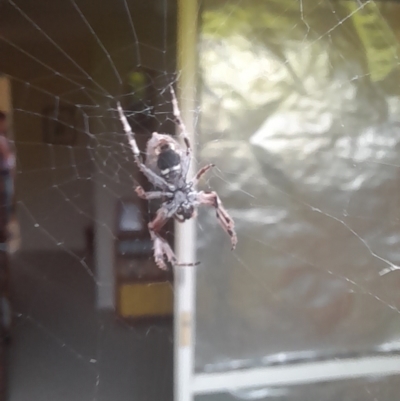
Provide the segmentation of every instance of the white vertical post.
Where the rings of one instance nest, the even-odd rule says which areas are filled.
[[[174,336],[174,401],[191,401],[193,397],[192,386],[194,370],[195,298],[195,267],[175,267]],[[197,65],[197,27],[198,11],[197,0],[178,0],[178,24],[177,69],[179,73],[179,78],[177,88],[177,95],[182,117],[188,129],[193,150],[193,157],[195,154],[195,139],[194,135],[195,121],[194,111],[196,107],[196,91],[197,81],[196,77]],[[196,242],[195,221],[191,220],[183,224],[176,224],[175,228],[176,238],[175,246],[178,261],[182,263],[195,262],[196,252]],[[195,156],[188,175],[192,177],[195,169],[194,162]]]

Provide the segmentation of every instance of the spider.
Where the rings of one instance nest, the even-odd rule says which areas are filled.
[[[156,213],[155,217],[148,225],[148,229],[153,242],[155,263],[162,271],[167,269],[166,261],[174,265],[178,265],[176,256],[167,241],[160,235],[160,231],[169,219],[173,218],[182,223],[196,216],[196,210],[198,206],[203,205],[214,207],[216,212],[216,217],[224,230],[231,238],[232,251],[236,247],[237,239],[234,227],[234,222],[222,204],[217,192],[196,191],[195,187],[202,176],[215,165],[209,164],[201,168],[189,182],[187,178],[192,152],[188,133],[182,119],[173,87],[170,84],[170,89],[175,122],[179,128],[185,145],[185,149],[174,139],[170,135],[154,132],[147,143],[145,164],[143,163],[139,149],[130,126],[119,102],[117,104],[118,113],[124,131],[127,136],[135,161],[139,169],[157,190],[155,191],[145,192],[141,186],[136,187],[135,192],[141,198],[146,200],[163,199],[163,203]],[[197,265],[192,263],[187,265]]]

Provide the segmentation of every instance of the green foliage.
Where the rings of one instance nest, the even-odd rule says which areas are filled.
[[[223,38],[235,34],[250,36],[255,39],[261,39],[267,33],[277,35],[284,34],[293,29],[294,23],[294,18],[298,19],[300,15],[299,2],[291,0],[269,0],[268,2],[260,1],[250,1],[245,3],[235,4],[226,3],[218,7],[210,7],[206,6],[202,16],[203,18],[203,34],[215,38]],[[304,30],[305,26],[300,28]]]

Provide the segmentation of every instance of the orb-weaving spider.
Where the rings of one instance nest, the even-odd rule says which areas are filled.
[[[231,238],[232,250],[236,246],[237,238],[234,228],[234,222],[223,206],[219,197],[216,192],[196,191],[195,186],[203,175],[215,165],[209,164],[200,169],[192,180],[187,181],[187,175],[191,159],[191,146],[186,128],[181,118],[180,112],[174,91],[171,84],[170,89],[175,120],[181,132],[186,149],[183,149],[177,141],[167,134],[153,133],[147,144],[145,164],[143,162],[134,135],[119,102],[117,106],[120,120],[127,136],[138,168],[158,190],[149,192],[145,192],[141,186],[136,187],[135,191],[140,198],[148,200],[155,199],[160,199],[164,200],[155,217],[148,225],[149,232],[153,241],[155,262],[159,268],[165,270],[166,266],[165,260],[177,266],[176,256],[166,240],[160,236],[160,230],[170,218],[175,218],[179,223],[196,216],[196,207],[203,205],[215,207],[217,218],[222,227]]]

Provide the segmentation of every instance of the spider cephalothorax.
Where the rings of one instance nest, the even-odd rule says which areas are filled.
[[[201,205],[207,205],[215,208],[218,221],[231,238],[232,250],[236,246],[237,238],[234,228],[234,222],[223,206],[216,192],[196,191],[195,187],[200,178],[214,166],[211,164],[207,165],[199,170],[195,177],[188,181],[187,176],[191,159],[191,147],[187,131],[181,117],[174,91],[171,85],[171,95],[175,120],[181,131],[185,145],[185,149],[181,147],[179,143],[169,135],[154,132],[147,144],[146,151],[146,162],[143,163],[134,135],[119,103],[118,108],[119,117],[129,141],[136,163],[141,171],[158,190],[149,192],[145,192],[139,185],[135,190],[139,197],[149,200],[154,199],[160,199],[164,200],[153,221],[148,224],[149,231],[154,244],[154,258],[159,268],[166,269],[166,261],[177,264],[175,255],[166,240],[160,236],[160,230],[170,218],[174,218],[181,223],[195,216],[197,207]]]

